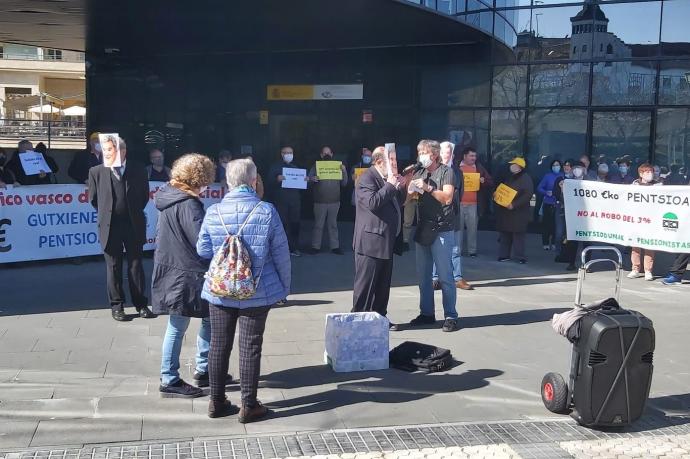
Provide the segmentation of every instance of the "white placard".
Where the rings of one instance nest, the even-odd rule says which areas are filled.
[[[306,177],[307,173],[306,169],[288,168],[283,168],[282,174],[284,178],[282,182],[282,188],[291,189],[307,189],[307,182]]]
[[[99,242],[97,222],[97,211],[90,205],[87,187],[83,185],[44,185],[16,187],[12,189],[0,189],[0,263],[34,260],[52,259],[101,254],[102,250]],[[153,201],[153,197],[158,189],[163,186],[164,182],[150,182],[150,199],[144,211],[146,219],[146,239],[145,250],[155,249],[158,212]],[[226,191],[221,185],[213,184],[200,196],[205,207],[222,199]]]
[[[653,186],[621,185],[599,182],[568,179],[564,181],[563,189],[568,240],[591,241],[677,253],[690,253],[690,186]]]
[[[28,151],[23,153],[19,153],[19,156],[24,173],[28,176],[40,174],[42,172],[47,173],[51,173],[52,171],[48,165],[42,153],[33,151]]]

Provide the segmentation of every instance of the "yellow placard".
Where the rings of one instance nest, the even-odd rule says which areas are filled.
[[[342,180],[342,170],[341,168],[342,162],[338,161],[316,161],[316,174],[319,180]]]
[[[476,192],[480,190],[480,173],[463,173],[464,185],[463,191]]]
[[[314,97],[314,85],[267,85],[267,100],[312,100]]]
[[[362,174],[368,170],[368,168],[355,168],[354,171],[355,178],[355,182],[357,182]]]
[[[508,207],[513,201],[517,194],[516,190],[504,184],[500,184],[497,188],[494,195],[494,201],[499,205],[503,207]]]

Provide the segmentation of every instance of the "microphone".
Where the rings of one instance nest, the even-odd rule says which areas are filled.
[[[419,162],[415,164],[410,165],[403,169],[403,171],[402,175],[406,175],[410,172],[417,172],[422,169],[423,169],[423,165]]]

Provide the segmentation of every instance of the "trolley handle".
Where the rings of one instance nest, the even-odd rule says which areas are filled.
[[[603,263],[609,263],[613,264],[615,271],[615,277],[614,298],[619,302],[622,274],[622,257],[621,253],[616,247],[608,246],[591,246],[584,248],[581,255],[582,261],[582,265],[578,271],[578,277],[575,298],[575,307],[582,307],[582,292],[587,271],[592,265]],[[594,250],[605,251],[611,251],[615,253],[617,257],[617,261],[608,259],[596,259],[585,262],[587,253]]]

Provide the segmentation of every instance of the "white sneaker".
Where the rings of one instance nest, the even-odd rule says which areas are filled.
[[[543,250],[547,251],[550,250],[550,246],[548,245],[543,245]]]
[[[644,276],[646,282],[647,281],[653,281],[654,279],[654,277],[652,273],[650,272],[646,272]]]
[[[633,270],[627,276],[627,278],[632,279],[642,277],[642,275],[639,271]]]
[[[554,251],[556,250],[556,246],[552,244],[550,247],[551,250]]]

